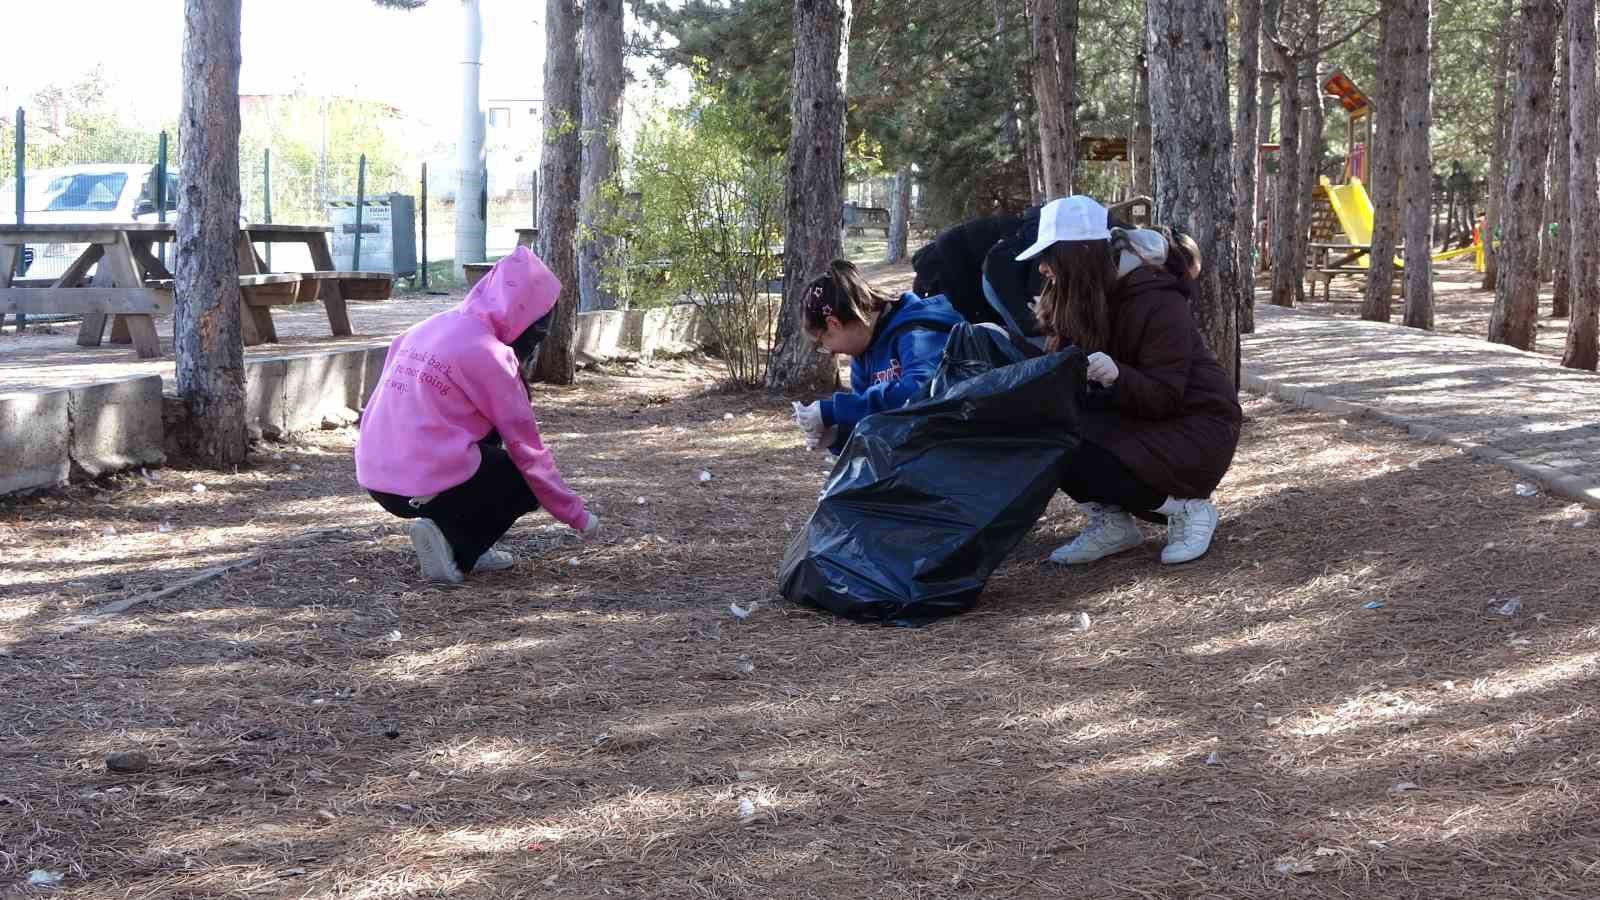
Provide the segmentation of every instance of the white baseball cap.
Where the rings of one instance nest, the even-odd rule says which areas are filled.
[[[1037,240],[1017,257],[1015,261],[1026,261],[1041,254],[1053,244],[1060,241],[1108,240],[1110,236],[1108,210],[1094,199],[1084,195],[1074,195],[1053,200],[1043,207],[1040,213]]]

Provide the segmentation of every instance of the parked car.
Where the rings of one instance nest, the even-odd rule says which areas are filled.
[[[27,172],[24,199],[24,221],[29,224],[80,224],[118,222],[154,222],[160,219],[157,207],[157,166],[149,164],[100,163],[48,168]],[[24,275],[35,262],[40,265],[35,277],[58,276],[82,250],[82,245],[51,245],[42,249],[44,255],[36,260],[31,248],[24,248]],[[0,224],[16,224],[14,201],[16,186],[14,178],[0,187]],[[176,217],[179,172],[167,170],[163,201],[169,221]],[[240,224],[247,221],[241,209]]]
[[[80,224],[114,222],[153,222],[159,219],[156,203],[157,167],[152,164],[107,164],[84,164],[29,171],[26,177],[23,209],[25,222],[29,224]],[[52,276],[61,273],[83,248],[73,245],[51,245],[42,249],[43,256],[36,259],[31,248],[24,248],[24,275],[36,264],[40,267],[37,276]],[[6,202],[15,196],[15,180],[9,180],[0,190],[0,224],[16,224],[14,204]],[[178,172],[167,171],[164,201],[169,219],[176,215]]]

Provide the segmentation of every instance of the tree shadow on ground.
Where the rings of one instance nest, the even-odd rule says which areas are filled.
[[[61,870],[81,896],[224,893],[496,896],[821,897],[860,896],[1593,896],[1594,714],[1596,552],[1543,498],[1508,502],[1510,476],[1447,451],[1257,402],[1241,458],[1222,493],[1225,522],[1210,556],[1179,569],[1155,562],[1160,537],[1127,556],[1068,571],[1038,563],[1079,521],[1062,500],[999,571],[973,613],[915,631],[858,626],[772,599],[777,555],[813,505],[822,467],[773,434],[783,416],[719,418],[748,400],[707,397],[646,428],[618,428],[606,403],[552,410],[546,431],[585,435],[557,455],[609,515],[606,540],[585,546],[537,519],[510,536],[525,558],[518,568],[447,589],[417,583],[401,536],[285,548],[254,569],[92,627],[64,633],[49,616],[8,620],[0,679],[19,688],[8,702],[5,851],[12,871]],[[389,524],[377,507],[359,515],[338,454],[309,455],[301,478],[208,514],[278,532],[302,524],[295,505],[341,498],[354,530]],[[155,761],[145,773],[107,773],[106,752],[143,747]],[[715,480],[675,487],[668,478],[700,453],[717,459]],[[50,518],[14,508],[5,524],[24,535]],[[763,602],[747,620],[728,614],[729,600]],[[1514,594],[1525,606],[1509,617],[1486,604]],[[1092,614],[1088,633],[1069,628],[1076,611]]]

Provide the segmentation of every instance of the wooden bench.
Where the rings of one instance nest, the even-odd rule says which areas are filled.
[[[1330,287],[1333,278],[1341,276],[1370,278],[1370,268],[1356,264],[1370,253],[1370,245],[1314,242],[1308,246],[1309,253],[1305,275],[1308,286],[1308,299],[1315,301],[1317,283],[1323,284],[1323,300],[1331,300]],[[1403,280],[1403,269],[1399,266],[1394,266],[1392,273],[1393,282],[1391,288],[1393,296],[1401,296],[1400,289]]]
[[[328,294],[323,288],[325,281],[338,283],[342,299],[368,302],[388,300],[392,294],[394,277],[391,273],[351,271],[314,271],[301,273],[301,286],[299,302],[308,302],[316,300]]]
[[[241,302],[241,327],[244,346],[278,342],[275,326],[271,317],[271,308],[275,306],[289,306],[299,302],[302,280],[301,274],[284,274],[242,275],[238,277]],[[146,282],[146,287],[155,295],[165,297],[167,308],[171,309],[174,286],[174,279],[154,279]]]

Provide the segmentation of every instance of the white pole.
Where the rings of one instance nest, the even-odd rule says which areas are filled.
[[[461,125],[458,147],[458,184],[455,202],[456,221],[454,270],[458,279],[464,278],[463,263],[484,261],[486,256],[486,190],[484,118],[479,91],[481,70],[482,28],[479,0],[462,0],[463,30]]]

